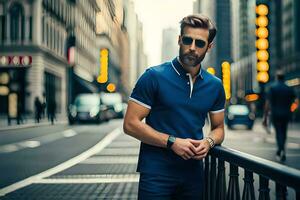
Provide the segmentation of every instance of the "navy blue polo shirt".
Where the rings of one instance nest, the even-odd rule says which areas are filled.
[[[195,82],[193,83],[191,75],[184,70],[176,57],[172,61],[154,67],[148,68],[139,79],[136,84],[129,99],[151,110],[146,118],[146,123],[157,131],[161,132],[181,138],[190,138],[199,140],[203,138],[203,133],[202,129],[205,123],[205,119],[208,112],[224,112],[225,96],[223,86],[220,79],[210,74],[204,70],[200,70]],[[139,172],[158,174],[180,174],[202,168],[202,161],[198,161],[193,159],[185,160],[175,154],[172,150],[141,143],[138,167]]]

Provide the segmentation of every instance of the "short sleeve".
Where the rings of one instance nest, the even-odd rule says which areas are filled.
[[[218,94],[216,100],[215,100],[213,105],[210,111],[210,113],[216,113],[224,111],[225,101],[225,94],[224,89],[221,83],[218,89]]]
[[[154,104],[154,100],[157,86],[157,82],[152,69],[150,68],[151,69],[147,69],[138,80],[130,96],[129,100],[133,101],[149,109],[151,109],[152,105]]]

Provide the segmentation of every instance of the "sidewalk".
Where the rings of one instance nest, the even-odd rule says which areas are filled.
[[[300,122],[291,122],[288,124],[287,137],[287,146],[289,146],[293,148],[300,148]],[[269,134],[262,125],[262,121],[261,119],[257,119],[255,122],[255,124],[252,131],[255,133],[253,134],[257,134],[264,139],[265,142],[272,143],[276,144],[275,135],[275,130],[273,126],[272,125],[270,129],[271,131]]]
[[[17,121],[15,120],[11,120],[11,124],[9,126],[7,118],[3,116],[0,116],[0,131],[2,131],[18,129],[26,128],[44,126],[51,125],[51,121],[48,121],[47,117],[45,117],[42,119],[41,119],[39,123],[36,123],[34,118],[32,116],[28,116],[24,117],[23,121],[21,124],[17,124]],[[57,124],[67,124],[68,122],[67,117],[62,115],[57,115],[57,117],[54,121],[54,125]]]

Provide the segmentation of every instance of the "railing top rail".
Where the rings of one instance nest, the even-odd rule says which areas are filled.
[[[277,163],[261,158],[242,152],[236,150],[221,146],[215,146],[210,152],[211,155],[215,157],[220,158],[225,161],[231,163],[248,170],[280,183],[294,188],[300,191],[300,170],[285,166],[281,164]]]

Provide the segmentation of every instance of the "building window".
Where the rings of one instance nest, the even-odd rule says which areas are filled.
[[[29,19],[29,40],[32,41],[32,28],[33,30],[32,23],[32,16],[30,16]]]
[[[0,39],[1,43],[3,43],[5,38],[6,31],[5,24],[6,26],[5,21],[5,17],[6,16],[2,15],[0,17]]]
[[[16,3],[12,5],[9,11],[10,15],[10,32],[11,40],[14,41],[21,39],[23,40],[24,38],[25,33],[24,32],[24,20],[25,22],[23,7],[18,3]]]

